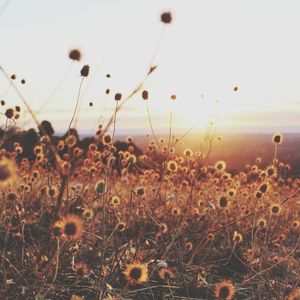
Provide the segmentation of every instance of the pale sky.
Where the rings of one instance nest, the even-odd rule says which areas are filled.
[[[149,107],[155,130],[167,130],[171,110],[173,114],[173,130],[185,130],[193,126],[197,128],[205,126],[210,119],[217,116],[219,129],[246,130],[297,131],[300,125],[300,43],[299,39],[300,23],[300,0],[253,0],[249,1],[233,0],[87,0],[9,0],[0,0],[0,63],[8,73],[17,75],[16,83],[34,111],[52,94],[62,77],[67,74],[66,79],[39,116],[40,121],[47,119],[53,122],[57,132],[66,130],[72,115],[80,82],[80,69],[85,63],[90,65],[90,75],[83,84],[81,112],[79,116],[78,130],[85,133],[93,133],[100,117],[104,124],[115,108],[114,93],[119,92],[126,96],[143,78],[147,71],[164,27],[160,20],[160,14],[165,11],[171,11],[174,21],[166,27],[153,64],[159,66],[146,82],[144,88],[149,91]],[[138,93],[117,116],[117,133],[150,133],[145,104]],[[12,89],[7,93],[9,84],[0,73],[0,98],[4,98],[9,105],[22,104]],[[73,63],[68,58],[68,51],[73,48],[79,48],[83,54],[82,62]],[[29,116],[26,112],[17,125],[30,127]],[[177,100],[171,104],[170,97],[173,93],[177,95]],[[108,96],[104,93],[108,87],[113,92]],[[24,86],[19,83],[23,77],[27,80]],[[91,100],[95,105],[91,108],[87,105]],[[239,88],[237,92],[232,91],[236,84]],[[111,74],[111,79],[105,78],[107,73]],[[1,7],[7,3],[5,8],[1,13]]]

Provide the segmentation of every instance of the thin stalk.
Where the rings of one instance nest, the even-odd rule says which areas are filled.
[[[147,102],[148,101],[144,101],[146,102],[146,107],[147,111],[148,119],[152,134],[155,140],[159,150],[160,150],[160,146],[158,140],[154,131],[151,119],[149,108]]]
[[[70,130],[73,122],[76,115],[79,103],[81,90],[83,82],[85,77],[83,76],[81,80],[78,92],[75,108],[71,119],[68,127],[68,137],[70,134]]]
[[[116,129],[116,122],[118,107],[118,101],[116,101],[116,103],[114,115],[113,129],[112,140],[112,146],[114,142],[115,133]]]
[[[53,278],[53,282],[55,282],[56,279],[58,274],[59,263],[59,259],[60,245],[59,238],[57,238],[57,244],[56,259],[56,264],[54,276]]]

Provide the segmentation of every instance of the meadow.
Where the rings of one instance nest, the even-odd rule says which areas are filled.
[[[127,101],[137,95],[147,104],[149,94],[142,84],[155,71],[157,66],[151,66],[142,82],[127,97],[118,92],[111,95],[116,104],[114,112],[106,124],[99,124],[94,136],[80,138],[74,124],[78,115],[81,87],[90,70],[90,65],[83,65],[80,73],[81,79],[76,100],[70,122],[63,135],[55,135],[53,125],[45,120],[40,123],[30,104],[23,96],[15,81],[20,79],[0,67],[1,73],[6,77],[9,87],[14,89],[23,105],[11,106],[8,98],[1,101],[3,122],[0,133],[0,185],[1,189],[0,232],[0,299],[68,299],[72,300],[97,299],[280,299],[294,300],[300,299],[299,277],[300,273],[300,211],[299,145],[298,136],[280,133],[219,136],[213,123],[201,137],[173,134],[171,121],[169,134],[161,136],[155,132],[149,109],[147,122],[151,129],[151,134],[141,137],[115,135],[118,129],[117,116]],[[22,130],[16,125],[24,109],[36,123],[36,128]],[[80,62],[81,52],[74,48],[69,54],[69,59]],[[171,24],[172,15],[167,12],[161,15],[161,23]],[[176,95],[170,95],[170,101],[176,101]]]
[[[54,136],[51,123],[44,121],[39,127],[40,131],[31,130],[21,131],[12,127],[3,132],[0,166],[1,200],[1,293],[5,299],[298,299],[299,291],[299,180],[291,166],[275,156],[277,152],[284,156],[280,148],[284,143],[283,136],[279,134],[269,137],[265,144],[272,149],[264,159],[257,157],[242,167],[234,166],[237,155],[227,157],[233,171],[227,171],[226,160],[214,160],[213,156],[226,157],[226,146],[218,150],[219,136],[209,136],[207,141],[202,143],[202,152],[187,148],[182,151],[181,137],[143,138],[149,141],[147,146],[136,146],[134,138],[129,136],[122,141],[116,140],[100,126],[95,136],[80,140],[74,128],[61,137]],[[252,154],[257,149],[249,148]]]

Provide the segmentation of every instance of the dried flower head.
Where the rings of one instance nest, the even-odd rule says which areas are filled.
[[[278,133],[275,133],[272,138],[273,143],[276,144],[281,144],[283,140],[283,138],[282,134]]]
[[[5,111],[5,115],[8,119],[12,119],[14,115],[14,110],[11,108],[10,108]]]
[[[163,12],[161,15],[161,22],[165,23],[166,24],[170,24],[172,21],[172,16],[170,12]]]
[[[122,98],[122,94],[120,93],[116,93],[115,95],[115,99],[116,101],[120,101]]]
[[[169,280],[173,278],[174,278],[175,274],[174,270],[170,268],[166,267],[162,268],[161,268],[158,273],[159,278],[163,280]]]
[[[272,214],[276,215],[280,213],[281,209],[281,208],[278,204],[274,204],[271,206],[271,210]]]
[[[220,208],[224,208],[228,206],[229,202],[227,198],[225,196],[221,196],[219,199],[219,202],[218,203]]]
[[[82,235],[83,231],[83,224],[82,220],[79,216],[72,214],[68,214],[70,215],[66,215],[62,220],[63,226],[63,235],[67,238],[71,240],[75,240],[79,239]]]
[[[95,188],[96,192],[100,194],[104,193],[105,189],[105,181],[103,180],[101,180],[97,182],[95,186]]]
[[[235,287],[231,280],[223,280],[222,282],[218,283],[215,287],[215,297],[218,299],[229,300],[233,299],[235,292]]]
[[[112,138],[110,134],[109,133],[105,133],[107,134],[103,135],[102,139],[102,143],[105,145],[107,145],[111,144],[112,140]]]
[[[80,61],[82,57],[82,55],[80,51],[81,50],[76,49],[72,49],[69,53],[69,57],[71,60]]]
[[[241,243],[243,240],[243,238],[242,234],[241,234],[236,231],[234,231],[233,240],[233,241],[237,243]]]
[[[149,95],[147,90],[143,90],[142,95],[143,100],[148,100],[148,97]]]
[[[133,262],[132,264],[128,264],[123,272],[125,276],[127,281],[131,284],[140,284],[144,283],[148,281],[148,269],[146,264],[144,264],[137,262]]]
[[[90,68],[89,65],[84,65],[81,70],[80,73],[82,77],[88,77]]]
[[[178,168],[177,162],[173,160],[171,160],[167,163],[167,167],[168,171],[172,172],[176,172]]]
[[[226,165],[225,161],[222,161],[220,160],[215,163],[215,167],[217,170],[224,171],[226,169]]]

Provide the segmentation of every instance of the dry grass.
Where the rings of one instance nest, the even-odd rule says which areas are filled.
[[[231,280],[236,299],[283,299],[297,287],[299,278],[299,202],[298,198],[299,180],[289,178],[289,167],[276,160],[265,169],[260,168],[260,161],[234,176],[226,171],[226,164],[220,160],[213,166],[205,165],[206,155],[189,150],[178,154],[172,144],[160,139],[160,151],[154,141],[150,141],[148,149],[139,155],[131,137],[122,150],[113,145],[109,135],[103,135],[101,129],[87,148],[82,148],[74,135],[68,135],[55,143],[56,163],[50,147],[51,138],[42,136],[34,148],[35,159],[20,158],[22,151],[21,143],[15,143],[12,151],[1,149],[0,176],[2,198],[1,223],[1,292],[8,299],[70,299],[72,295],[85,296],[85,299],[176,299],[180,298],[213,299],[220,282]],[[131,278],[130,266],[137,268]]]
[[[130,136],[126,142],[115,142],[116,121],[117,113],[132,96],[140,93],[144,101],[148,101],[148,92],[143,90],[143,84],[156,68],[150,64],[149,70],[142,82],[127,96],[115,94],[116,106],[114,113],[106,126],[100,126],[95,136],[84,143],[80,141],[75,130],[71,128],[79,110],[80,92],[84,79],[89,73],[89,67],[84,65],[75,109],[66,135],[59,138],[53,136],[51,125],[46,122],[40,124],[30,107],[14,83],[15,77],[10,77],[1,69],[35,121],[40,133],[31,130],[32,143],[25,138],[15,141],[9,132],[20,115],[20,107],[6,108],[3,113],[6,122],[1,130],[0,169],[1,204],[0,219],[0,291],[3,299],[247,299],[299,299],[299,236],[300,232],[299,215],[299,178],[290,178],[292,167],[276,159],[282,138],[278,134],[273,137],[274,157],[265,168],[258,157],[254,165],[247,165],[235,175],[227,171],[225,162],[219,161],[209,166],[208,161],[216,137],[214,128],[208,132],[201,151],[195,152],[189,149],[180,152],[176,147],[183,137],[172,137],[172,112],[170,116],[170,132],[167,139],[156,137],[147,103],[148,120],[153,137],[146,149],[139,150]],[[162,23],[169,24],[173,21],[170,12],[161,15]],[[74,50],[70,54],[70,59],[79,61],[82,55]],[[113,124],[112,135],[108,132]],[[171,95],[174,102],[177,96]]]

